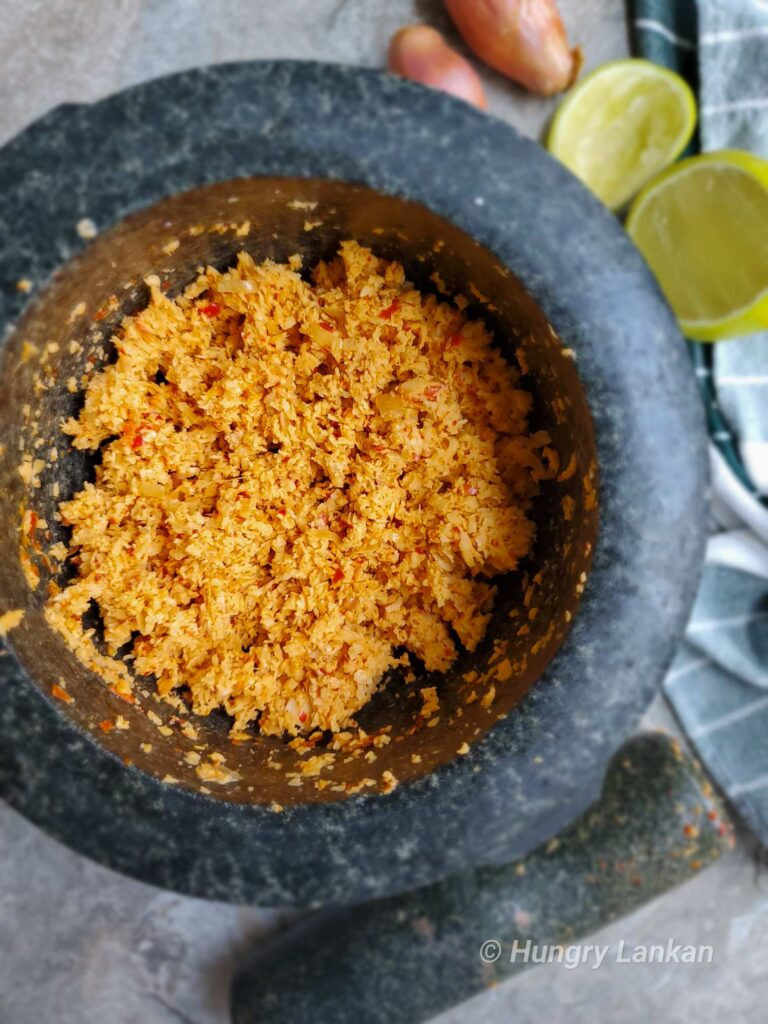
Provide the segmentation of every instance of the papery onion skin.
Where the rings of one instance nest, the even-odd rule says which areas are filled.
[[[445,0],[445,7],[468,46],[485,63],[538,95],[552,95],[566,90],[577,77],[582,61],[581,50],[571,47],[555,0]]]
[[[470,63],[448,45],[440,33],[426,25],[411,25],[400,29],[391,39],[388,54],[388,68],[391,72],[420,83],[446,92],[482,109],[487,107],[485,91],[479,76]]]

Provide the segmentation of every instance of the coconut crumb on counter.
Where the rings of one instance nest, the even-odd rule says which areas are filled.
[[[180,727],[180,732],[187,738],[193,741],[198,739],[199,735],[197,730],[189,721],[185,721]]]
[[[98,232],[95,224],[93,220],[87,217],[79,220],[76,225],[77,234],[84,240],[89,240],[95,238]]]
[[[315,755],[300,763],[298,773],[289,773],[289,777],[296,774],[307,777],[314,777],[320,774],[321,771],[332,766],[335,762],[337,756],[332,752]]]
[[[512,678],[514,672],[511,660],[507,657],[502,660],[496,667],[496,677],[499,682],[505,682]]]
[[[12,609],[0,615],[0,638],[6,637],[10,631],[18,626],[24,617],[25,613],[24,609]]]
[[[29,588],[33,591],[38,587],[41,581],[41,575],[39,570],[36,565],[32,562],[26,547],[21,547],[19,553],[19,559],[22,572]]]
[[[46,463],[40,459],[34,459],[28,454],[24,454],[21,462],[18,468],[18,472],[25,484],[34,488],[40,488],[40,473],[46,468]]]
[[[231,784],[241,779],[241,775],[236,771],[226,767],[225,760],[221,755],[211,754],[208,762],[200,763],[195,767],[195,773],[201,781],[215,783],[219,785],[224,785]]]
[[[436,687],[424,687],[420,689],[420,693],[423,703],[422,708],[420,713],[423,718],[430,718],[435,712],[439,710],[440,702],[437,693]]]
[[[94,480],[59,507],[77,574],[46,602],[46,616],[81,658],[110,660],[121,688],[130,690],[130,672],[116,655],[128,646],[131,672],[155,679],[159,696],[175,700],[183,685],[192,712],[203,715],[223,707],[239,737],[254,723],[264,735],[345,729],[407,649],[431,671],[446,671],[463,648],[473,651],[486,633],[495,594],[491,576],[513,570],[529,550],[535,529],[527,513],[541,481],[558,470],[543,453],[550,438],[527,430],[532,396],[520,386],[520,373],[494,349],[488,329],[444,301],[413,288],[399,263],[386,261],[354,242],[344,242],[336,259],[318,264],[308,281],[296,269],[240,253],[234,266],[222,272],[209,267],[174,300],[164,294],[157,274],[146,278],[152,296],[146,309],[123,320],[114,337],[117,359],[89,381],[81,414],[63,425],[76,450],[103,452]],[[94,604],[101,615],[106,655],[98,653],[81,617]],[[200,779],[232,782],[237,774],[214,762],[197,765]],[[422,714],[436,724],[439,701],[434,687],[424,687]],[[19,470],[29,483],[42,468],[29,459]],[[173,732],[149,711],[162,734]],[[390,742],[383,732],[373,744]]]
[[[24,341],[22,344],[22,359],[23,365],[40,354],[40,349],[30,341]]]
[[[496,695],[496,689],[494,685],[491,685],[480,701],[482,707],[488,709],[494,702]]]

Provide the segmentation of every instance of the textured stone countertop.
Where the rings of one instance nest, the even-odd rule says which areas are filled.
[[[91,863],[50,840],[8,808],[0,804],[0,1021],[7,1024],[224,1024],[231,967],[250,943],[278,928],[292,915],[185,899],[121,877]],[[137,81],[196,65],[225,60],[276,57],[317,58],[380,67],[391,31],[410,20],[442,21],[437,0],[288,0],[278,4],[237,0],[214,4],[193,0],[34,0],[22,5],[2,0],[0,26],[0,144],[58,102],[93,100]],[[763,998],[768,980],[768,873],[757,866],[750,841],[742,837],[736,849],[688,884],[593,936],[600,943],[709,943],[716,949],[713,966],[621,965],[609,957],[599,972],[586,965],[573,970],[557,965],[535,967],[438,1019],[444,1024],[501,1024],[513,1018],[520,1023],[664,1020],[708,1024],[727,1016],[745,1024],[765,1020]],[[560,0],[571,33],[585,48],[588,67],[627,53],[626,25],[622,0]],[[550,114],[551,104],[525,96],[491,73],[485,75],[492,111],[531,135],[538,135]],[[648,724],[675,727],[660,701],[648,714]]]

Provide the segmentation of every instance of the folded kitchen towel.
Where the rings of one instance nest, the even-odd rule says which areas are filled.
[[[715,345],[691,344],[691,352],[707,410],[711,442],[714,495],[712,530],[703,580],[685,638],[663,686],[682,725],[707,767],[761,841],[768,845],[768,332]],[[691,150],[744,149],[768,158],[768,0],[630,0],[631,20],[636,53],[680,72],[698,93],[700,122]]]

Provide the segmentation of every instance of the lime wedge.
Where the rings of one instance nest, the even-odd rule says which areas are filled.
[[[652,268],[686,335],[702,341],[715,341],[768,328],[768,162],[745,152],[721,151],[685,160],[664,172],[639,195],[631,207],[626,228]]]
[[[556,112],[548,138],[548,149],[612,210],[619,210],[646,184],[680,155],[690,139],[696,123],[696,104],[692,91],[679,75],[643,59],[625,59],[603,65],[574,87]]]

